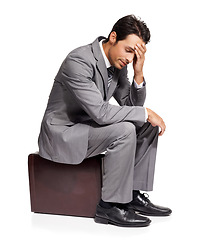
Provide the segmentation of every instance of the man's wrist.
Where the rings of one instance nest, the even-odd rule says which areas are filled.
[[[143,77],[143,73],[139,74],[134,74],[134,78],[137,84],[139,85],[143,82],[144,78]]]
[[[147,121],[148,121],[151,113],[151,109],[147,108],[145,108],[147,113]]]

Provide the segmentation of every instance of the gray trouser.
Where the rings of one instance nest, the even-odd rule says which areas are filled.
[[[115,124],[104,126],[100,126],[95,123],[90,126],[88,149],[86,157],[90,157],[101,153],[102,152],[106,151],[103,163],[103,175],[102,198],[104,201],[111,202],[126,203],[132,201],[132,191],[135,190],[151,191],[153,188],[154,173],[158,138],[158,127],[154,127],[148,122],[141,127],[137,127],[133,124],[129,122],[121,122]]]

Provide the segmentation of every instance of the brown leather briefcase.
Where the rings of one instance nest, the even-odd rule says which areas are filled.
[[[94,217],[96,211],[96,207],[101,197],[102,176],[101,171],[103,154],[85,160],[81,164],[75,165],[56,163],[45,159],[36,154],[30,154],[28,158],[29,182],[30,188],[31,212],[39,213],[60,214],[77,216]]]

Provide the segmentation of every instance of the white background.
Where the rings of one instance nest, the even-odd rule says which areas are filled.
[[[1,162],[0,185],[0,215],[2,220],[0,233],[3,239],[15,239],[19,238],[32,239],[80,239],[88,237],[92,239],[168,239],[209,239],[208,223],[210,218],[209,203],[209,160],[210,116],[209,112],[210,92],[209,56],[210,52],[209,15],[209,1],[202,0],[198,1],[190,0],[163,1],[159,0],[100,1],[40,0],[15,1],[9,0],[0,2],[0,21],[1,27],[0,60],[1,92],[0,96],[1,110],[0,124],[1,128]],[[154,203],[171,207],[173,211],[172,216],[165,218],[152,218],[152,224],[147,228],[128,229],[94,223],[93,219],[30,213],[30,203],[27,164],[28,154],[38,150],[37,140],[42,119],[54,78],[62,61],[71,50],[79,46],[93,42],[95,38],[101,35],[107,36],[113,25],[119,18],[132,13],[142,18],[147,24],[151,32],[151,42],[147,45],[147,49],[144,73],[147,84],[147,97],[145,105],[161,115],[167,126],[167,131],[159,140],[154,190],[149,196]],[[132,75],[131,67],[129,74]]]

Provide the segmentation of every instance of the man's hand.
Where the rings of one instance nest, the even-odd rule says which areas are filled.
[[[134,77],[135,81],[139,84],[143,82],[143,67],[145,58],[146,48],[145,44],[143,42],[141,45],[139,44],[138,43],[135,47],[135,56],[133,61]]]
[[[161,128],[161,130],[159,134],[159,136],[162,136],[164,134],[166,127],[166,126],[162,118],[150,109],[146,108],[148,115],[148,120],[146,121],[150,122],[153,127],[157,126]]]

